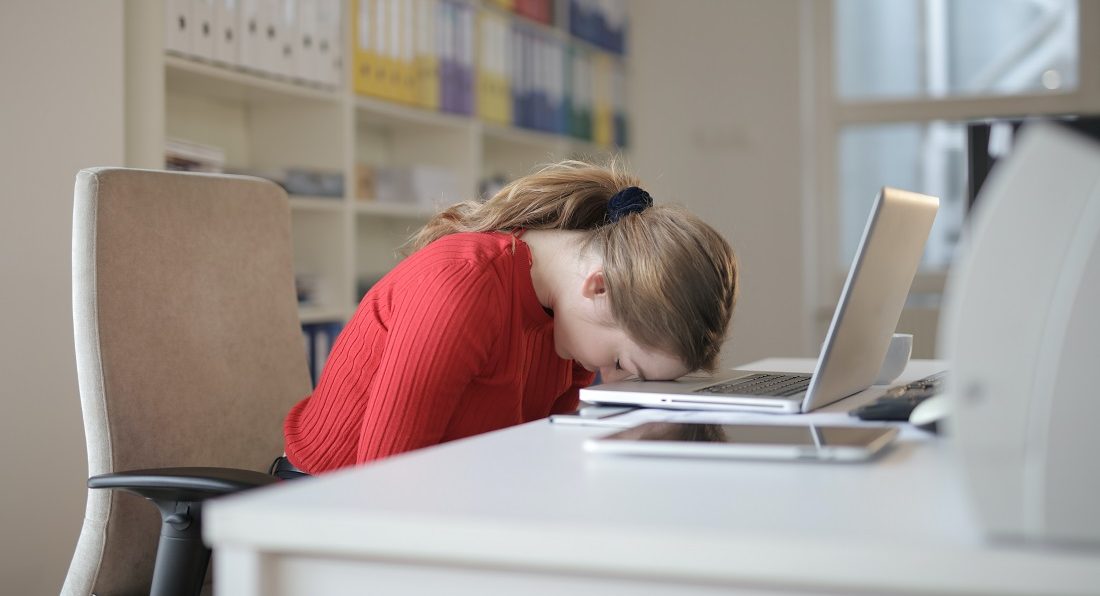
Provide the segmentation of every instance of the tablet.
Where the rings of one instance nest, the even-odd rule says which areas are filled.
[[[898,433],[897,427],[887,426],[791,425],[712,424],[661,422],[649,422],[602,437],[588,439],[584,445],[588,452],[639,455],[782,460],[810,460],[861,461],[870,459],[893,441]]]

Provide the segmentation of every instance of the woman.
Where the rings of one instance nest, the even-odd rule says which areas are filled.
[[[717,232],[684,209],[654,204],[635,178],[617,169],[568,160],[514,181],[486,202],[462,202],[436,216],[411,241],[414,251],[369,291],[334,345],[315,391],[291,409],[284,426],[288,461],[306,473],[315,474],[576,409],[579,389],[592,383],[597,371],[608,381],[635,375],[643,379],[673,379],[696,369],[714,369],[737,295],[737,264],[732,250]]]

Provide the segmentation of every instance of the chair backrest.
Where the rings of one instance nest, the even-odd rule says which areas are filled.
[[[273,183],[249,177],[103,168],[81,170],[76,178],[73,243],[73,303],[78,380],[91,475],[134,469],[185,466],[219,466],[263,471],[283,449],[282,422],[287,410],[311,390],[296,301],[288,203],[285,193]],[[120,491],[89,490],[84,524],[63,590],[64,594],[148,593],[161,518],[150,502]]]

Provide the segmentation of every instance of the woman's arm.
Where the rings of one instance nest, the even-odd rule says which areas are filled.
[[[395,297],[388,336],[370,393],[362,424],[356,458],[359,463],[439,443],[455,410],[459,398],[472,378],[484,369],[502,325],[504,289],[493,274],[469,264],[456,264],[427,274],[401,290]]]

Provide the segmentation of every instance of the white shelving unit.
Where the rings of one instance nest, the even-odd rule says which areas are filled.
[[[400,250],[410,236],[434,213],[422,206],[356,200],[356,164],[393,165],[429,165],[447,168],[458,176],[454,197],[444,197],[447,203],[479,196],[479,181],[489,177],[509,179],[528,173],[537,165],[570,157],[605,157],[613,150],[564,136],[486,123],[474,118],[430,111],[355,94],[352,87],[350,1],[344,0],[345,75],[339,88],[296,82],[164,52],[161,39],[147,32],[163,26],[160,2],[128,3],[127,34],[134,52],[157,52],[163,59],[158,63],[147,58],[128,59],[128,74],[133,75],[128,100],[144,108],[127,117],[135,147],[145,148],[141,155],[127,154],[132,166],[163,167],[163,155],[146,155],[163,147],[166,136],[223,148],[228,171],[256,171],[295,167],[342,172],[345,182],[344,197],[291,197],[292,226],[296,272],[312,280],[316,299],[300,308],[303,323],[347,320],[358,303],[363,287],[384,275],[401,257]],[[511,15],[529,26],[568,36],[565,31]],[[483,10],[499,10],[486,3]]]

